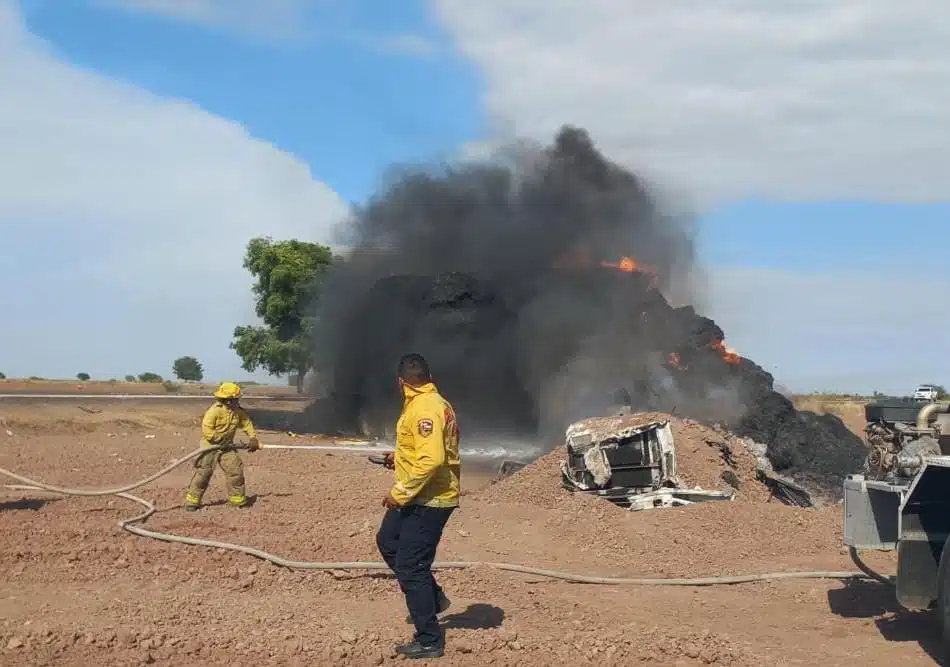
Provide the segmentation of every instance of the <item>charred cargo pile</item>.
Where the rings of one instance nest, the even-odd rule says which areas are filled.
[[[773,377],[758,365],[723,348],[724,333],[712,320],[698,315],[692,307],[673,308],[644,275],[600,269],[586,271],[558,270],[537,278],[537,289],[506,294],[490,283],[465,274],[447,274],[433,278],[404,276],[381,280],[367,295],[358,314],[362,326],[353,328],[349,357],[338,358],[345,370],[337,376],[354,380],[354,384],[335,386],[352,416],[381,415],[381,424],[389,424],[398,406],[391,373],[378,373],[376,369],[390,370],[393,361],[406,349],[420,350],[431,361],[440,388],[455,404],[461,424],[491,432],[549,433],[552,441],[560,445],[566,425],[586,415],[576,413],[578,403],[599,415],[618,403],[616,388],[633,411],[644,412],[671,412],[703,422],[723,423],[734,433],[764,445],[772,468],[813,490],[820,496],[838,498],[843,477],[861,466],[866,452],[863,444],[837,417],[797,411],[789,399],[773,390]],[[529,311],[532,301],[553,288],[560,294],[571,294],[575,309],[548,315],[557,346],[542,336],[532,341],[518,337],[524,323],[517,314]],[[562,371],[581,357],[590,363],[590,374],[576,373],[564,384]],[[551,369],[550,375],[532,376],[522,364],[532,358],[539,368]],[[408,310],[412,326],[386,327]],[[384,341],[373,340],[373,332],[385,327],[389,334]],[[591,388],[601,390],[587,402],[578,393]],[[602,300],[614,303],[609,318]],[[599,346],[606,356],[599,360],[594,353]],[[576,392],[570,392],[571,380],[577,384]],[[591,351],[590,341],[601,341]]]
[[[773,390],[773,377],[753,362],[727,349],[721,327],[689,306],[673,307],[663,294],[675,294],[687,304],[694,249],[690,220],[665,212],[638,177],[602,157],[584,131],[564,127],[550,148],[533,150],[520,145],[503,159],[436,169],[404,170],[388,181],[383,191],[355,214],[347,228],[353,253],[327,277],[316,314],[319,361],[334,398],[339,426],[379,432],[390,427],[400,405],[393,375],[395,361],[408,350],[422,353],[430,360],[437,384],[457,409],[464,438],[476,434],[539,437],[552,446],[562,445],[566,426],[579,420],[609,413],[620,398],[634,411],[670,412],[706,423],[723,423],[751,441],[767,444],[768,457],[777,472],[784,473],[826,495],[840,496],[842,477],[861,466],[863,444],[836,417],[797,412],[788,399]]]

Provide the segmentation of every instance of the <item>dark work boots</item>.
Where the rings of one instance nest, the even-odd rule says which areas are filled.
[[[404,656],[408,659],[431,659],[443,657],[444,653],[444,645],[425,646],[417,642],[410,643],[396,646],[395,650],[397,654]]]

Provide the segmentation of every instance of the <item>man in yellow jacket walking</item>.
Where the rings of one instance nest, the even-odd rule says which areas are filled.
[[[210,483],[216,465],[220,466],[225,475],[229,505],[244,507],[248,505],[242,459],[236,450],[230,447],[239,428],[249,436],[248,448],[250,452],[259,449],[259,442],[252,422],[239,403],[241,387],[233,382],[223,382],[214,393],[216,401],[205,413],[201,424],[202,434],[201,447],[208,448],[215,446],[224,447],[199,455],[195,461],[195,471],[186,495],[184,507],[187,511],[197,511],[201,506],[201,500]]]
[[[459,431],[454,410],[447,400],[441,396],[432,380],[428,364],[420,354],[407,354],[399,361],[398,380],[404,399],[403,409],[396,426],[396,450],[387,459],[387,466],[395,470],[395,483],[383,500],[386,512],[377,535],[377,545],[382,556],[394,573],[405,596],[411,620],[415,627],[414,642],[395,647],[397,652],[411,659],[439,658],[444,654],[444,635],[436,616],[448,608],[449,602],[434,578],[431,569],[445,525],[459,502],[460,476]]]

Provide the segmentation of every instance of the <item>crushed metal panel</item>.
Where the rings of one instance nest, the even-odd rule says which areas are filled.
[[[500,463],[493,481],[498,481],[514,474],[528,465],[526,462],[513,460],[505,460]]]
[[[805,508],[814,507],[815,503],[810,494],[806,489],[789,478],[776,473],[767,456],[767,445],[753,441],[749,438],[744,438],[743,443],[747,451],[755,457],[757,463],[756,468],[756,479],[765,485],[769,489],[771,496],[775,498],[784,504]]]
[[[711,501],[732,501],[736,497],[734,492],[709,491],[701,489],[661,489],[656,491],[629,495],[629,510],[634,511],[640,511],[652,509],[671,507],[678,507]]]
[[[566,430],[566,436],[567,444],[576,448],[582,448],[597,442],[601,442],[652,429],[668,424],[668,420],[660,421],[644,415],[635,414],[631,415],[615,415],[585,419],[572,423]]]
[[[583,460],[586,470],[590,473],[594,486],[598,488],[606,488],[610,481],[612,476],[612,470],[604,449],[599,445],[594,445],[585,451],[583,455]]]
[[[658,428],[656,432],[657,437],[660,447],[663,462],[662,469],[664,476],[670,479],[676,479],[677,472],[675,454],[675,447],[671,424],[667,421],[663,426]]]

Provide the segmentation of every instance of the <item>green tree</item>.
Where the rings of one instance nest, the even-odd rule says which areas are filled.
[[[252,239],[248,244],[243,265],[254,277],[255,313],[263,322],[263,326],[237,326],[234,331],[234,339],[230,346],[242,360],[242,368],[250,373],[261,367],[272,375],[294,373],[298,374],[297,391],[302,394],[304,375],[313,367],[312,316],[326,273],[334,261],[331,249],[322,245],[295,240],[275,241],[267,237]]]
[[[83,372],[81,372],[76,375],[77,379],[83,382],[90,380],[91,376],[87,373]]]
[[[937,399],[942,401],[947,400],[950,396],[947,391],[945,387],[941,385],[933,385],[937,393]]]
[[[146,372],[139,375],[138,378],[139,381],[145,383],[159,383],[163,382],[162,376],[152,372]]]
[[[125,381],[129,383],[133,383],[136,382],[136,377],[133,375],[126,375],[124,379],[125,379]]]
[[[200,382],[204,376],[202,364],[194,357],[188,356],[184,356],[174,360],[172,369],[175,375],[179,380]]]

